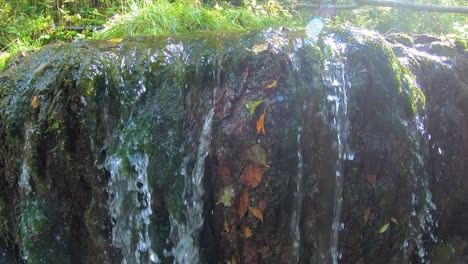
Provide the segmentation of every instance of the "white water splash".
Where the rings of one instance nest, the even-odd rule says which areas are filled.
[[[151,204],[151,192],[149,186],[147,173],[148,157],[146,154],[134,154],[127,157],[130,164],[135,171],[129,173],[124,166],[122,158],[115,155],[110,156],[106,161],[106,169],[110,172],[111,176],[108,185],[108,191],[111,198],[109,209],[113,222],[114,226],[112,230],[112,241],[114,246],[122,249],[123,255],[122,263],[133,263],[137,264],[144,263],[160,263],[159,258],[151,248],[151,240],[149,233],[150,217],[152,213]]]
[[[203,225],[203,196],[204,194],[203,181],[205,165],[205,160],[208,154],[211,141],[211,136],[212,124],[214,113],[212,108],[205,118],[199,141],[195,166],[191,173],[187,172],[187,167],[190,161],[190,157],[185,157],[182,163],[181,169],[181,173],[184,177],[185,181],[185,185],[183,195],[186,223],[184,224],[179,223],[171,216],[171,235],[175,240],[176,245],[172,251],[175,264],[188,264],[186,263],[196,264],[200,263],[198,240],[200,230]]]

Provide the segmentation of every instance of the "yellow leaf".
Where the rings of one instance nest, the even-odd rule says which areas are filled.
[[[260,184],[264,171],[264,166],[260,164],[254,162],[246,166],[243,171],[241,177],[241,183],[247,187],[251,188],[255,188]]]
[[[250,212],[258,219],[263,223],[263,216],[262,212],[258,209],[257,208],[249,207]]]
[[[243,235],[244,233],[245,238],[248,238],[252,236],[253,234],[250,228],[249,227],[245,227],[244,232],[243,230]]]
[[[396,224],[398,223],[395,217],[391,217],[390,220],[391,221]]]
[[[112,38],[114,39],[109,39],[109,42],[118,43],[122,41],[124,39],[120,38]]]
[[[34,96],[31,101],[31,107],[32,105],[33,109],[36,109],[39,105],[40,101],[39,103],[39,98],[38,96]]]
[[[274,80],[273,80],[266,84],[265,88],[268,89],[272,89],[276,87],[277,85],[277,84],[279,77],[278,77]]]
[[[239,208],[238,212],[241,220],[247,211],[248,205],[248,194],[249,193],[245,192],[241,195],[239,203]]]
[[[364,224],[365,226],[368,222],[370,217],[371,211],[370,207],[369,207],[365,209],[364,216]]]
[[[390,223],[391,222],[387,222],[386,224],[382,226],[379,230],[379,233],[383,233],[386,232],[389,227]]]
[[[237,264],[236,258],[235,255],[232,255],[231,262],[231,264]]]
[[[265,135],[266,134],[264,124],[265,113],[263,113],[258,120],[256,124],[257,134],[261,135]]]

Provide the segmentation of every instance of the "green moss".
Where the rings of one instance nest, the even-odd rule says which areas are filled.
[[[2,72],[3,71],[5,67],[12,55],[12,53],[8,52],[4,52],[6,53],[0,53],[0,72]]]
[[[24,200],[20,205],[21,210],[20,221],[20,236],[22,241],[21,245],[21,249],[23,257],[28,260],[28,263],[41,263],[41,258],[37,251],[37,246],[36,242],[48,231],[48,226],[49,224],[45,215],[42,208],[43,204],[40,200],[32,200]]]
[[[455,46],[459,49],[464,50],[468,49],[468,40],[459,36],[456,36],[453,41],[454,41]]]

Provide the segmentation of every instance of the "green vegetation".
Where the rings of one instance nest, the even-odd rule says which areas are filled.
[[[4,67],[11,55],[20,51],[37,49],[43,45],[59,41],[69,42],[81,38],[116,38],[132,35],[152,35],[174,33],[183,33],[201,30],[239,30],[278,26],[282,25],[299,28],[304,27],[311,16],[323,14],[315,9],[287,9],[283,6],[293,3],[287,0],[245,0],[241,5],[239,1],[231,0],[226,2],[189,0],[73,0],[66,1],[58,0],[20,0],[16,1],[0,0],[0,70]],[[337,10],[333,22],[338,25],[350,25],[375,29],[382,33],[396,32],[417,33],[430,33],[441,35],[457,34],[457,46],[465,46],[468,35],[468,16],[464,14],[442,14],[431,12],[418,12],[409,10],[384,7],[369,7],[350,10]],[[465,0],[429,0],[424,3],[466,6]],[[349,4],[351,0],[338,0],[336,4]],[[315,0],[310,3],[320,3],[324,1]]]

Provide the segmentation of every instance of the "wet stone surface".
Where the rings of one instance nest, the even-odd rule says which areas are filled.
[[[86,41],[49,46],[29,56],[13,61],[0,78],[0,263],[414,263],[465,263],[468,259],[468,177],[468,54],[464,47],[429,36],[392,35],[385,38],[374,33],[356,29],[326,29],[316,41],[307,39],[304,32],[285,32],[274,29],[252,32],[198,33],[184,36],[136,37],[119,40]]]

